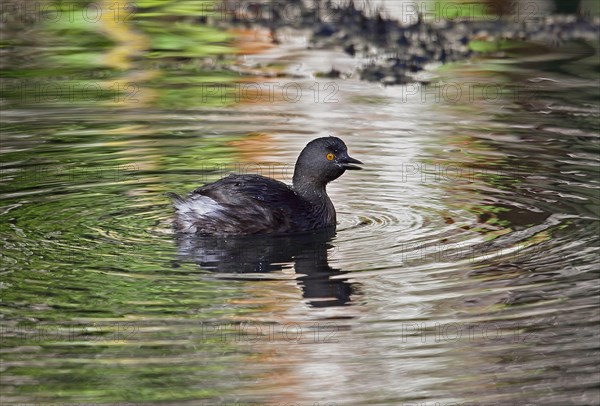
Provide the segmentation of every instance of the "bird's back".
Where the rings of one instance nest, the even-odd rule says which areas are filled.
[[[213,183],[200,187],[189,194],[186,199],[173,194],[178,215],[175,224],[177,231],[192,233],[219,235],[286,233],[299,232],[324,227],[331,224],[320,224],[330,221],[319,216],[315,211],[313,205],[299,195],[291,188],[285,184],[276,180],[258,175],[231,175]]]

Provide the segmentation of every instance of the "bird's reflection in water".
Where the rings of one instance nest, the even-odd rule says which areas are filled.
[[[231,237],[211,237],[188,235],[177,235],[177,241],[180,260],[196,262],[202,269],[225,274],[262,274],[281,270],[292,262],[305,299],[314,307],[342,306],[349,304],[353,289],[352,284],[345,280],[331,277],[347,273],[330,267],[328,263],[328,251],[334,248],[330,241],[335,234],[334,228],[322,231],[298,235]],[[263,275],[258,279],[264,279]]]

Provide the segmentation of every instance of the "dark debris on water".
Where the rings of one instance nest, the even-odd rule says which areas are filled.
[[[215,19],[208,18],[202,21],[224,26],[265,27],[270,29],[273,41],[277,43],[278,33],[283,29],[296,29],[308,34],[310,47],[319,49],[340,48],[353,57],[359,57],[369,61],[358,69],[361,80],[391,84],[401,84],[415,82],[414,74],[433,63],[445,63],[467,59],[477,53],[468,45],[474,40],[483,41],[499,49],[504,41],[537,43],[547,47],[556,47],[573,40],[597,41],[599,36],[600,19],[573,15],[550,15],[518,21],[514,18],[475,19],[471,18],[426,20],[420,17],[410,25],[403,25],[400,21],[386,17],[383,10],[358,9],[352,1],[334,5],[330,0],[307,2],[300,0],[259,1],[255,0],[241,1],[224,0],[221,11]],[[339,77],[342,73],[333,67],[321,76]]]

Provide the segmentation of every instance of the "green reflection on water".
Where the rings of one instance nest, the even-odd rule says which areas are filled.
[[[206,137],[198,128],[178,128],[176,123],[151,123],[147,114],[126,113],[131,109],[154,107],[212,107],[225,105],[220,96],[202,91],[204,83],[230,84],[236,77],[215,64],[216,57],[227,61],[236,51],[229,34],[198,22],[213,2],[141,1],[130,3],[124,1],[45,3],[60,13],[60,18],[25,18],[19,13],[7,14],[0,47],[12,50],[4,56],[2,96],[6,108],[31,109],[27,121],[3,120],[2,137],[11,147],[3,151],[0,181],[3,217],[0,223],[2,315],[1,333],[3,376],[13,383],[4,389],[3,401],[28,401],[143,402],[221,397],[228,386],[222,374],[243,357],[233,352],[233,344],[205,333],[205,322],[237,315],[226,303],[240,294],[237,284],[202,280],[197,265],[172,263],[176,250],[165,219],[149,213],[157,205],[163,206],[159,213],[170,213],[161,189],[148,194],[147,185],[160,172],[164,182],[153,182],[166,190],[196,187],[199,183],[180,184],[176,171],[199,167],[198,163],[225,164],[234,159],[225,144],[237,136]],[[158,145],[151,137],[170,135],[184,140]],[[163,326],[164,317],[182,327],[174,331]],[[56,112],[44,120],[45,108]],[[34,120],[31,112],[39,108],[40,117]],[[185,138],[195,137],[193,145],[186,145]],[[91,12],[100,6],[100,17]]]
[[[225,104],[220,96],[206,89],[205,83],[227,83],[235,80],[235,74],[223,69],[228,57],[236,52],[231,36],[225,31],[202,24],[198,19],[208,14],[214,2],[207,1],[193,2],[107,1],[97,2],[69,2],[65,3],[41,2],[37,8],[17,5],[2,17],[8,21],[2,32],[1,48],[10,49],[4,62],[2,96],[12,106],[109,106],[141,107],[158,105],[170,107],[218,106]],[[22,24],[27,25],[27,37],[22,34]]]

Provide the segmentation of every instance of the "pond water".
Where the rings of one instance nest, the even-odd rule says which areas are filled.
[[[431,85],[383,86],[356,80],[316,78],[313,71],[356,63],[339,52],[310,50],[293,43],[271,48],[258,41],[259,52],[237,63],[239,70],[260,69],[265,76],[249,77],[203,71],[195,64],[166,59],[160,63],[113,55],[114,45],[89,40],[72,46],[70,54],[82,56],[65,62],[59,36],[42,44],[17,46],[7,68],[14,76],[2,105],[1,241],[2,245],[2,402],[190,404],[392,405],[476,402],[480,404],[599,404],[598,255],[599,154],[598,44],[558,50],[547,59],[528,52],[509,58],[485,58],[436,70]],[[308,140],[331,133],[341,137],[366,169],[347,173],[327,188],[339,214],[337,231],[297,237],[212,240],[175,237],[170,226],[173,213],[166,191],[185,192],[230,173],[258,173],[290,182],[295,158]],[[144,38],[170,22],[157,20],[145,30],[108,33],[132,55],[144,48]],[[38,51],[65,70],[43,69],[26,56]],[[113,62],[90,68],[94,52]],[[102,92],[85,98],[79,89],[89,84]]]

